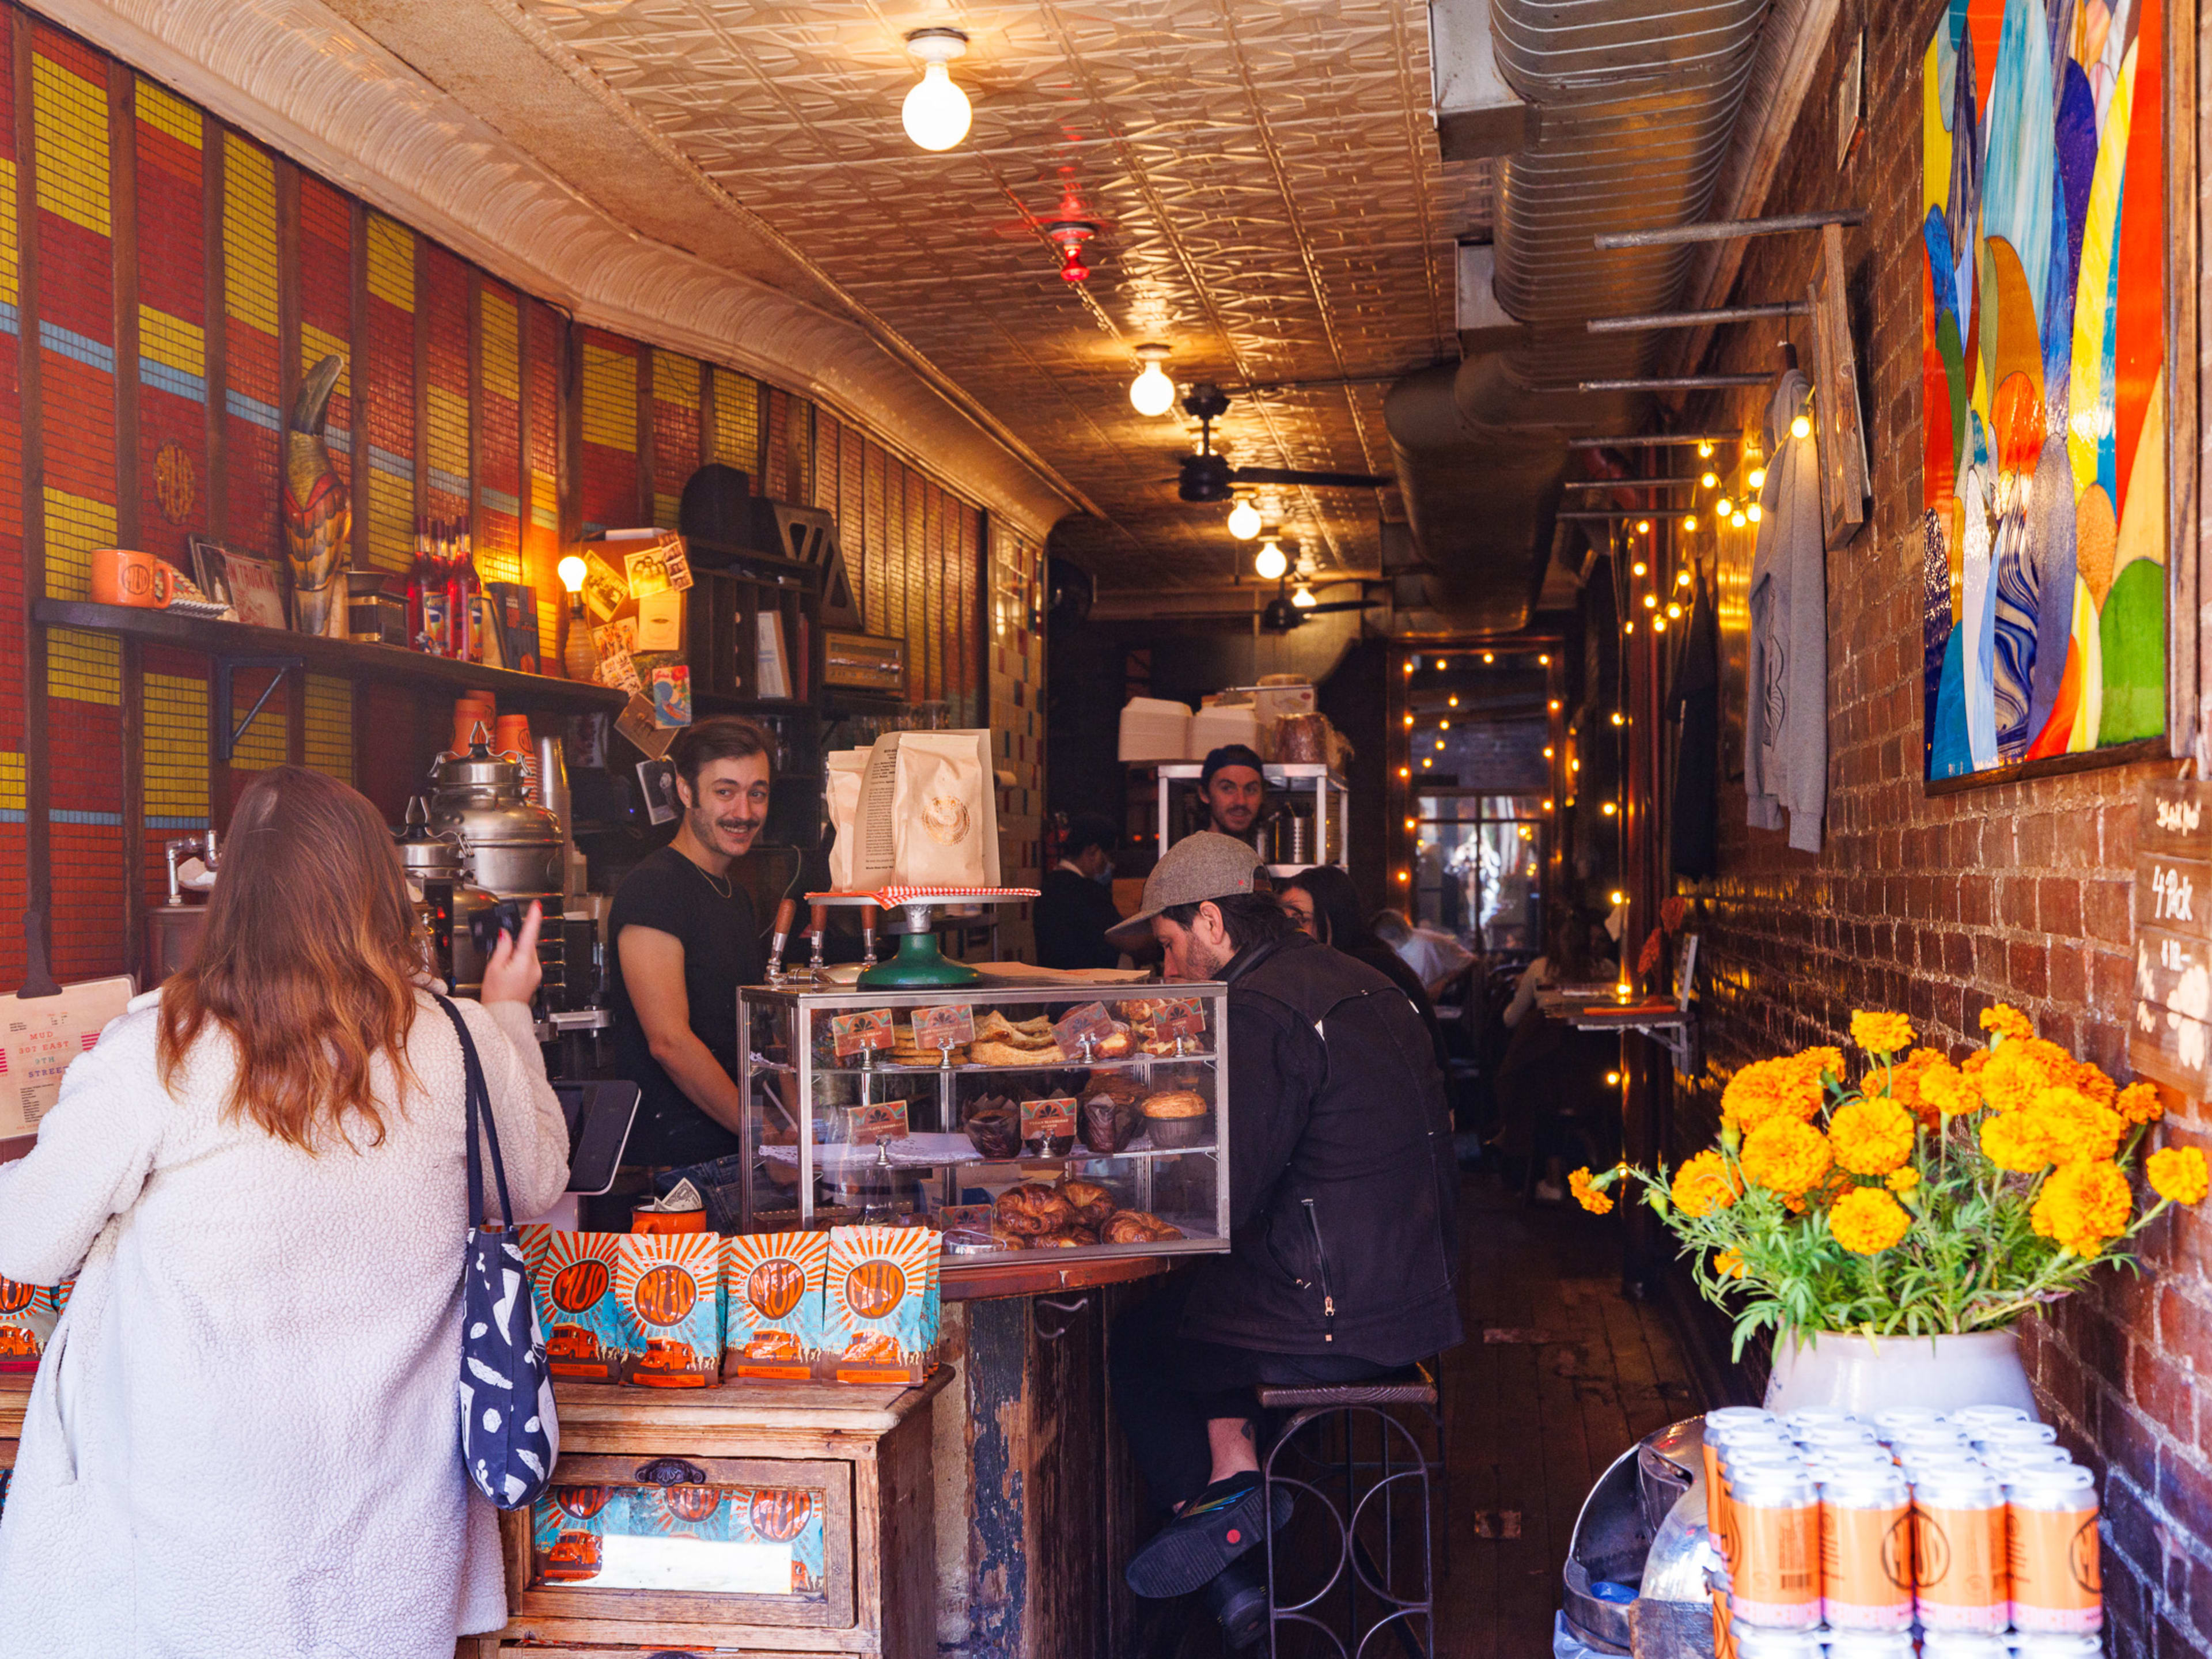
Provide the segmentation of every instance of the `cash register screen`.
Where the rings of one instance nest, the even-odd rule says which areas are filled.
[[[613,1184],[637,1111],[641,1091],[635,1082],[621,1080],[556,1081],[553,1085],[567,1121],[571,1166],[568,1191],[592,1196],[606,1193]]]

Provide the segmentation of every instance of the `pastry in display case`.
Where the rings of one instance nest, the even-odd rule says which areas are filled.
[[[740,992],[740,1085],[746,1104],[742,1232],[772,1233],[860,1222],[933,1230],[947,1258],[995,1259],[1040,1249],[1127,1256],[1226,1250],[1229,1201],[1224,987],[1217,983],[1127,988],[994,977],[988,983],[955,988],[863,989],[801,983],[747,988]]]

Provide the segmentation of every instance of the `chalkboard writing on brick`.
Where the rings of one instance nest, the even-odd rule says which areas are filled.
[[[2201,1098],[2212,1093],[2212,784],[2188,781],[2146,784],[2140,797],[2135,890],[2136,999],[2130,1030],[2130,1062],[2137,1073]]]

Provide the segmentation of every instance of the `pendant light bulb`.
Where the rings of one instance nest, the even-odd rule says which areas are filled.
[[[1139,414],[1151,417],[1166,414],[1175,403],[1175,384],[1165,374],[1161,364],[1170,354],[1165,345],[1148,344],[1138,347],[1137,355],[1146,362],[1146,367],[1132,382],[1129,392],[1132,404]]]
[[[923,78],[909,89],[902,105],[902,122],[909,138],[922,149],[938,153],[957,145],[969,133],[973,112],[968,96],[951,77],[946,64],[965,53],[968,37],[957,30],[933,28],[915,31],[906,38],[909,51],[926,64]]]
[[[1300,609],[1311,609],[1317,603],[1309,587],[1302,586],[1294,591],[1291,599],[1292,605]]]
[[[1255,569],[1257,575],[1263,580],[1273,580],[1281,578],[1288,569],[1288,561],[1273,538],[1270,538],[1264,543],[1255,558]]]
[[[581,557],[573,554],[561,559],[556,565],[556,574],[565,591],[573,596],[580,592],[587,571],[586,561]]]
[[[1249,501],[1239,499],[1232,507],[1228,516],[1227,526],[1232,536],[1240,540],[1249,540],[1258,535],[1263,526],[1262,516]]]

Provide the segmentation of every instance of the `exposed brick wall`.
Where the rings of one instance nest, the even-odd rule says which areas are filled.
[[[1869,224],[1846,232],[1845,264],[1873,470],[1873,515],[1856,541],[1828,556],[1830,817],[1819,856],[1789,852],[1781,834],[1745,828],[1741,785],[1723,782],[1722,875],[1700,886],[1709,1076],[1674,1112],[1677,1147],[1700,1142],[1711,1128],[1720,1080],[1748,1058],[1843,1037],[1853,1006],[1905,1009],[1928,1041],[1959,1054],[1979,1038],[1976,1015],[1999,1000],[2025,1009],[2045,1034],[2124,1077],[2135,798],[2144,780],[2173,774],[2172,763],[2146,763],[1930,798],[1922,789],[1919,62],[1942,3],[1846,3],[1764,212],[1866,205]],[[2106,1513],[2106,1595],[2113,1654],[2175,1656],[2212,1652],[2212,1396],[2200,1396],[2200,1370],[2212,1376],[2212,1225],[2194,1216],[2164,1221],[2146,1237],[2141,1279],[2114,1271],[2025,1329],[2025,1350],[2045,1409],[2075,1455],[2100,1472]],[[1801,296],[1811,270],[1815,239],[1785,235],[1753,243],[1735,293],[1741,301]],[[1840,173],[1835,161],[1833,93],[1853,32],[1868,30],[1867,137]],[[1706,362],[1711,370],[1770,370],[1777,365],[1778,327],[1733,330]],[[2203,1106],[2175,1100],[2164,1134],[2176,1143],[2208,1139]],[[1756,422],[1765,393],[1691,412],[1696,425]]]

